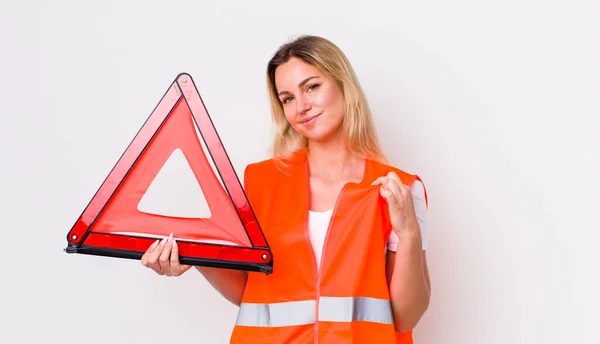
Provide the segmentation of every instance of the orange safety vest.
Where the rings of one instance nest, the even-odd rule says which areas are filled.
[[[321,264],[318,270],[307,232],[307,223],[309,207],[309,170],[306,154],[299,154],[287,171],[279,170],[272,159],[248,165],[245,171],[245,191],[271,248],[274,262],[272,274],[250,272],[231,339],[230,344],[319,343],[323,344],[364,343],[384,344],[389,343],[413,344],[412,330],[402,334],[395,331],[386,273],[385,245],[391,230],[387,205],[379,193],[379,186],[370,186],[375,179],[392,171],[396,172],[404,184],[411,185],[418,177],[370,159],[366,161],[363,182],[346,184],[338,196],[325,239]]]

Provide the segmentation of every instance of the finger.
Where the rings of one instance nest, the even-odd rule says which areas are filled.
[[[161,268],[159,262],[159,258],[162,253],[163,253],[164,247],[166,243],[167,238],[163,238],[150,255],[149,254],[148,261],[149,267],[156,271],[157,273],[162,274]]]
[[[386,175],[387,177],[388,178],[394,180],[400,183],[402,183],[400,178],[399,177],[395,172],[391,171]]]
[[[176,241],[177,240],[173,239],[171,251],[170,255],[170,259],[171,267],[176,271],[180,268],[181,268],[179,260],[178,250],[178,246]]]
[[[388,180],[381,188],[381,195],[385,198],[387,202],[389,207],[396,208],[401,207],[402,204],[403,196],[396,182],[392,180]]]
[[[170,262],[170,257],[172,245],[173,235],[173,233],[171,233],[167,240],[165,245],[163,249],[163,251],[159,257],[159,263],[162,271],[164,271],[167,276],[170,276],[171,269]]]
[[[382,190],[381,194],[382,196],[386,201],[389,207],[394,207],[394,208],[398,206],[398,203],[396,198],[392,192],[388,190]]]
[[[184,265],[180,264],[179,259],[179,254],[177,241],[174,238],[171,253],[171,265],[173,272],[174,270],[174,275],[180,275],[184,272],[186,271],[191,267],[188,265]]]
[[[145,252],[141,258],[141,262],[143,266],[149,267],[148,263],[148,259],[150,255],[159,243],[159,240],[156,240]]]
[[[394,202],[395,200],[392,192],[390,191],[386,188],[382,187],[380,190],[380,193],[383,198],[389,203],[387,204]]]
[[[388,180],[385,185],[386,188],[399,200],[403,195],[403,191],[401,187],[402,186],[398,184],[398,182],[392,179],[388,179]]]
[[[395,172],[390,172],[386,175],[389,180],[393,180],[399,187],[401,191],[405,191],[407,187],[402,181],[399,177]]]

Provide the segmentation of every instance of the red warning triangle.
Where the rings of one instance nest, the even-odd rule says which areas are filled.
[[[270,249],[228,156],[195,85],[190,75],[180,73],[107,177],[68,234],[66,252],[135,259],[139,259],[154,241],[172,234],[177,239],[181,263],[186,264],[217,267],[271,273],[273,261]],[[194,203],[186,205],[192,210],[187,213],[170,216],[147,211],[144,197],[152,190],[153,181],[159,178],[168,161],[174,159],[184,161],[191,171],[188,176],[194,176],[209,209],[208,217],[193,215],[202,202],[194,197],[187,197]],[[203,147],[208,151],[208,158]]]

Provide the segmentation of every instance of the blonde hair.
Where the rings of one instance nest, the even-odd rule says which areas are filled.
[[[275,81],[275,72],[277,67],[287,62],[293,57],[299,58],[305,62],[318,68],[341,86],[345,101],[345,114],[342,122],[345,144],[351,152],[359,156],[385,162],[387,160],[380,146],[368,103],[355,73],[349,61],[343,52],[334,44],[328,40],[320,37],[304,35],[281,46],[269,61],[267,68],[267,86],[275,132],[275,136],[271,148],[272,157],[278,161],[289,158],[299,150],[308,148],[308,141],[291,126],[285,116],[282,104],[278,96]]]

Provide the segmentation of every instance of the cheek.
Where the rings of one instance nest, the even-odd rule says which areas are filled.
[[[296,123],[295,122],[295,111],[292,107],[288,105],[284,105],[283,108],[284,114],[288,122],[289,122],[292,124]]]
[[[328,112],[329,117],[336,118],[342,118],[344,111],[344,104],[343,95],[340,90],[332,88],[319,93],[315,98],[315,104],[319,107]]]

